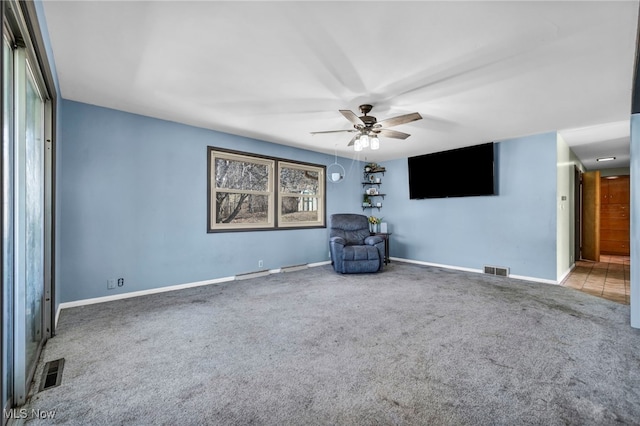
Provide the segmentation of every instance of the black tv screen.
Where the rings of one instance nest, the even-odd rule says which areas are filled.
[[[494,172],[494,146],[492,142],[483,144],[413,157],[408,158],[409,189],[410,199],[443,198],[454,197],[496,195]]]

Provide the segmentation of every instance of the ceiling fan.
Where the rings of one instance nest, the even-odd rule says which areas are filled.
[[[383,120],[378,122],[375,116],[366,115],[372,110],[373,106],[369,104],[363,104],[358,107],[363,115],[359,117],[350,110],[338,110],[342,115],[353,124],[353,129],[310,132],[316,134],[345,132],[356,133],[347,146],[354,146],[354,151],[360,151],[364,148],[370,146],[372,150],[379,149],[379,141],[378,136],[382,136],[399,139],[406,139],[411,135],[409,134],[389,129],[387,128],[422,119],[421,115],[417,112],[403,115]]]

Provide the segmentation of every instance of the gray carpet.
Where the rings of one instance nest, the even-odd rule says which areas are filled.
[[[56,337],[47,342],[41,362],[66,358],[61,386],[34,394],[27,409],[56,410],[55,420],[30,420],[28,424],[119,425],[315,425],[566,425],[638,424],[640,420],[640,331],[629,327],[629,307],[568,288],[394,262],[381,274],[344,276],[334,273],[330,266],[83,307],[62,310]]]

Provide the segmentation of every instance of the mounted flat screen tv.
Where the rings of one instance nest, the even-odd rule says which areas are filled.
[[[409,189],[410,199],[420,199],[477,196],[496,195],[496,189],[494,171],[494,145],[492,142],[483,144],[408,158]]]

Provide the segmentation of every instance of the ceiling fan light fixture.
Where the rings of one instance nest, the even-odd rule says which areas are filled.
[[[416,112],[385,119],[380,122],[378,122],[376,117],[367,115],[371,110],[373,106],[369,104],[360,105],[360,110],[363,115],[359,117],[355,113],[350,110],[338,110],[352,125],[351,129],[321,131],[317,132],[311,132],[312,134],[323,133],[333,133],[344,132],[355,133],[355,135],[349,143],[348,146],[354,145],[354,151],[361,151],[365,148],[369,147],[373,150],[379,149],[379,134],[388,138],[405,139],[411,135],[409,134],[389,129],[391,127],[411,122],[422,119],[422,116]]]
[[[378,137],[375,135],[370,138],[370,146],[371,150],[378,150],[380,146]]]

